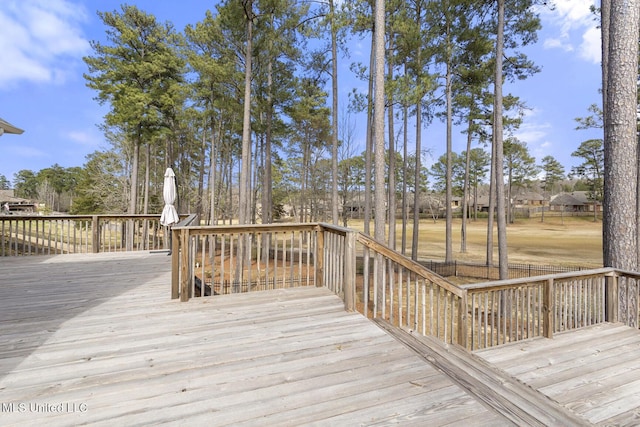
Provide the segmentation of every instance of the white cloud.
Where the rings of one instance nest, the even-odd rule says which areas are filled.
[[[81,131],[69,131],[65,136],[70,140],[80,145],[91,147],[97,147],[98,142],[94,136],[91,132]]]
[[[523,124],[514,134],[519,140],[526,143],[530,146],[539,144],[541,140],[545,139],[548,134],[548,130],[551,128],[551,124],[538,124],[535,123],[531,124]]]
[[[526,143],[531,154],[537,159],[541,158],[552,149],[553,143],[548,138],[553,128],[552,124],[541,119],[542,110],[534,109],[526,110],[523,118],[523,122],[519,128],[514,132],[514,136],[522,142]]]
[[[600,30],[594,27],[587,30],[583,35],[583,42],[580,47],[579,52],[581,57],[593,63],[599,64],[601,61],[601,54],[602,50],[601,43],[601,34]]]
[[[574,47],[570,44],[563,42],[563,40],[559,38],[548,38],[544,40],[543,44],[544,48],[549,49],[558,48],[563,50],[567,52],[573,51]]]
[[[89,46],[88,42],[82,35],[81,24],[87,21],[87,17],[84,8],[67,0],[3,0],[0,4],[0,50],[2,57],[2,67],[0,67],[0,88],[25,81],[48,83],[62,82],[82,55],[88,52]]]
[[[540,13],[544,28],[549,35],[543,42],[545,48],[559,48],[567,52],[576,51],[581,59],[595,63],[600,63],[600,32],[597,28],[596,16],[591,12],[590,7],[595,4],[593,0],[555,0],[553,10],[543,7],[537,9]]]

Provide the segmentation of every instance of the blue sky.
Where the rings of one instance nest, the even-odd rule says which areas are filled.
[[[0,138],[0,173],[12,180],[15,173],[23,169],[37,171],[57,163],[64,167],[83,166],[86,154],[108,148],[98,127],[106,110],[93,99],[97,93],[87,88],[83,76],[87,69],[81,57],[92,54],[88,40],[104,40],[105,29],[95,12],[120,10],[121,1],[107,0],[1,0],[0,8],[0,117],[26,131],[21,135],[5,135]],[[568,170],[579,161],[570,155],[583,140],[601,137],[597,131],[575,131],[575,118],[588,115],[587,107],[594,102],[600,104],[600,54],[599,33],[588,9],[593,0],[556,0],[556,10],[541,9],[543,25],[537,45],[526,49],[526,53],[542,68],[542,72],[505,90],[517,95],[530,107],[523,125],[515,135],[527,144],[538,161],[547,154],[556,157]],[[194,24],[203,18],[206,10],[216,1],[194,0],[169,1],[157,0],[129,1],[147,13],[154,14],[161,22],[171,21],[179,32],[188,24]],[[351,59],[342,59],[340,90],[345,96],[354,86],[364,91],[365,85],[349,77],[349,63],[356,61],[367,61],[369,47],[356,40],[350,46]],[[435,158],[444,153],[444,131],[442,125],[433,125],[423,132],[423,146],[430,150]],[[465,136],[454,132],[454,152],[465,150]],[[357,130],[356,143],[361,143],[365,133]]]

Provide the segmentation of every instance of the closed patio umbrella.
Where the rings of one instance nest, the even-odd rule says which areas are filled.
[[[170,226],[179,222],[179,217],[176,209],[174,205],[177,196],[177,192],[175,174],[172,168],[167,168],[164,175],[163,196],[164,202],[165,204],[161,215],[160,222],[163,226]]]

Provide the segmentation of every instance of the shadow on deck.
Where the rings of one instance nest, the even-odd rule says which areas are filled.
[[[9,372],[54,335],[66,322],[124,293],[150,283],[167,281],[168,257],[139,252],[133,253],[114,253],[66,255],[31,257],[0,257],[0,346],[2,353],[0,360],[0,378]],[[167,298],[169,294],[167,290],[154,297]]]

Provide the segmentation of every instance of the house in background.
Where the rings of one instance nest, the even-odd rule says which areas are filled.
[[[0,207],[3,207],[0,211],[4,214],[9,213],[17,213],[21,214],[28,213],[35,213],[37,210],[37,206],[33,201],[17,197],[14,196],[14,190],[10,189],[11,190],[0,190]],[[9,208],[7,212],[5,206]]]
[[[552,197],[550,204],[550,211],[567,212],[574,212],[578,213],[585,212],[589,212],[593,213],[595,209],[598,213],[602,212],[602,206],[600,202],[589,199],[587,191],[576,191],[569,193],[560,193]]]
[[[527,191],[519,193],[513,195],[513,201],[514,207],[519,208],[538,208],[547,205],[545,198],[542,194],[532,191]]]

